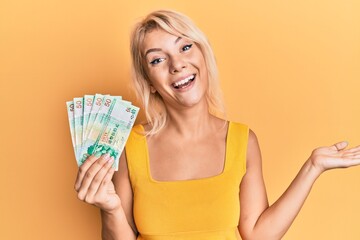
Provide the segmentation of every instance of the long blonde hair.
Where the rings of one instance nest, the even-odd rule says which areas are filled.
[[[146,33],[156,29],[161,29],[173,35],[186,38],[194,42],[200,49],[204,57],[208,73],[208,88],[206,93],[206,97],[210,112],[216,115],[225,116],[225,111],[218,79],[217,67],[214,55],[211,47],[206,37],[187,16],[177,12],[169,10],[158,10],[147,15],[143,20],[136,24],[132,33],[130,41],[131,46],[132,65],[133,81],[136,91],[137,97],[141,99],[144,109],[146,118],[152,129],[147,132],[149,135],[157,133],[165,126],[167,118],[167,113],[162,98],[157,92],[151,93],[150,88],[150,84],[145,67],[145,58],[142,47]]]

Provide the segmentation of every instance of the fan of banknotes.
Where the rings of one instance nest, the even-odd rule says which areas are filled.
[[[94,95],[87,95],[75,98],[71,101],[66,102],[71,135],[76,159],[79,167],[90,155],[100,156],[106,153],[115,158],[113,166],[118,171],[119,159],[129,135],[138,113],[139,107],[133,106],[130,102],[123,100],[121,96],[114,96],[98,94]]]

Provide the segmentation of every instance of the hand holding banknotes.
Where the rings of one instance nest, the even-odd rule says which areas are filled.
[[[75,185],[75,189],[78,193],[78,198],[81,200],[99,207],[103,210],[109,212],[116,209],[120,206],[120,198],[116,193],[112,179],[114,172],[118,170],[120,157],[139,110],[138,107],[134,106],[130,102],[123,100],[121,96],[114,96],[98,94],[94,95],[86,95],[83,97],[79,97],[67,102],[67,108],[71,137],[75,155],[79,169]]]
[[[105,154],[98,158],[93,155],[87,158],[87,160],[80,166],[75,184],[75,189],[78,193],[78,198],[81,200],[94,205],[100,208],[105,211],[110,212],[120,207],[120,199],[115,190],[114,185],[112,181],[112,177],[115,171],[113,167],[114,158],[109,155],[110,154]]]
[[[67,105],[68,118],[74,151],[78,166],[81,166],[90,155],[100,156],[107,153],[114,158],[113,168],[118,169],[119,159],[136,118],[139,108],[134,106],[130,102],[123,100],[121,96],[114,96],[97,94],[95,95],[86,95],[83,97],[78,97],[66,103]]]

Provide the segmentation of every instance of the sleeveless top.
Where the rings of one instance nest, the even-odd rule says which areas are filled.
[[[153,179],[150,172],[147,139],[140,133],[144,131],[142,125],[135,126],[130,134],[125,148],[129,175],[133,193],[133,211],[135,223],[139,232],[138,240],[237,240],[241,239],[237,228],[240,215],[239,191],[242,178],[246,171],[246,154],[248,139],[248,126],[239,123],[229,122],[226,140],[226,153],[223,172],[218,175],[199,179],[171,181],[158,181]]]

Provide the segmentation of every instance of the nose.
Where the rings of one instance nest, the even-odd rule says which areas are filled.
[[[170,67],[169,69],[171,74],[176,74],[177,72],[181,72],[185,67],[186,69],[186,61],[184,61],[184,60],[181,56],[177,57],[173,56],[175,57],[172,57],[170,63]]]

